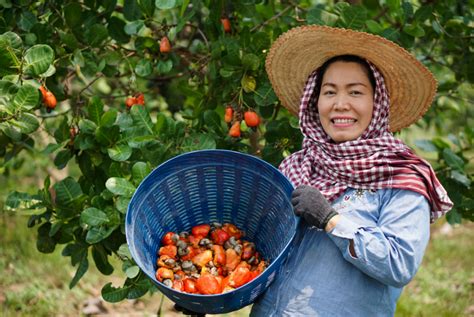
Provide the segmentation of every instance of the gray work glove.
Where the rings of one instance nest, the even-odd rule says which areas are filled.
[[[305,185],[299,185],[293,192],[291,201],[294,208],[294,213],[298,216],[304,218],[307,223],[320,229],[324,229],[331,218],[338,214],[331,206],[325,197],[321,193],[319,190],[311,186]]]

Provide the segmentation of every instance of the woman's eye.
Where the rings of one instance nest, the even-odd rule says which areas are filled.
[[[359,91],[351,91],[350,94],[353,95],[360,95],[363,93]]]
[[[328,90],[328,91],[323,92],[323,95],[332,95],[336,93],[333,91]]]

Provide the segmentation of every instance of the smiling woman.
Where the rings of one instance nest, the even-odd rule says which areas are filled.
[[[306,26],[292,29],[277,39],[270,50],[266,64],[269,77],[276,92],[285,107],[299,115],[301,132],[304,138],[301,150],[285,158],[279,168],[291,181],[296,188],[291,196],[294,213],[304,219],[298,229],[293,251],[282,273],[253,307],[251,316],[393,316],[397,301],[403,288],[414,276],[419,267],[429,240],[429,223],[444,214],[453,206],[429,164],[420,158],[391,132],[415,122],[429,105],[436,89],[433,77],[422,64],[394,43],[370,34],[348,30],[317,26]],[[295,92],[299,87],[301,96],[299,104],[295,103]],[[410,81],[398,71],[407,71],[411,74]],[[304,85],[290,77],[306,78]],[[293,72],[289,75],[286,70],[289,66]],[[406,62],[402,67],[399,63],[400,59]]]
[[[374,90],[373,77],[368,64],[359,57],[350,55],[343,55],[328,60],[321,68],[321,81],[317,82],[316,87],[319,94],[317,106],[322,126],[324,130],[333,141],[337,143],[347,141],[354,140],[361,136],[368,126],[372,118]]]

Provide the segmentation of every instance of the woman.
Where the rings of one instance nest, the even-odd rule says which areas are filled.
[[[304,136],[302,150],[289,156],[281,163],[280,168],[296,187],[292,199],[295,214],[303,218],[294,242],[294,247],[276,280],[253,306],[251,316],[392,316],[403,287],[412,279],[420,265],[429,237],[429,223],[450,210],[452,204],[428,163],[417,156],[401,141],[393,137],[392,132],[407,126],[417,120],[428,109],[436,90],[436,83],[431,73],[407,52],[392,42],[374,35],[348,30],[318,26],[306,26],[293,29],[281,36],[271,48],[266,65],[270,80],[283,105],[294,113],[299,113],[300,128]]]

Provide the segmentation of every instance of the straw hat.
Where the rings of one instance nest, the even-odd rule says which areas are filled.
[[[383,75],[390,95],[390,131],[397,131],[417,121],[427,110],[431,104],[436,92],[437,83],[432,73],[420,62],[403,48],[392,42],[379,36],[347,29],[315,25],[294,28],[283,34],[274,42],[266,59],[266,70],[274,90],[283,105],[292,113],[297,115],[305,83],[310,73],[334,56],[347,54],[356,55],[371,61],[380,71]]]

